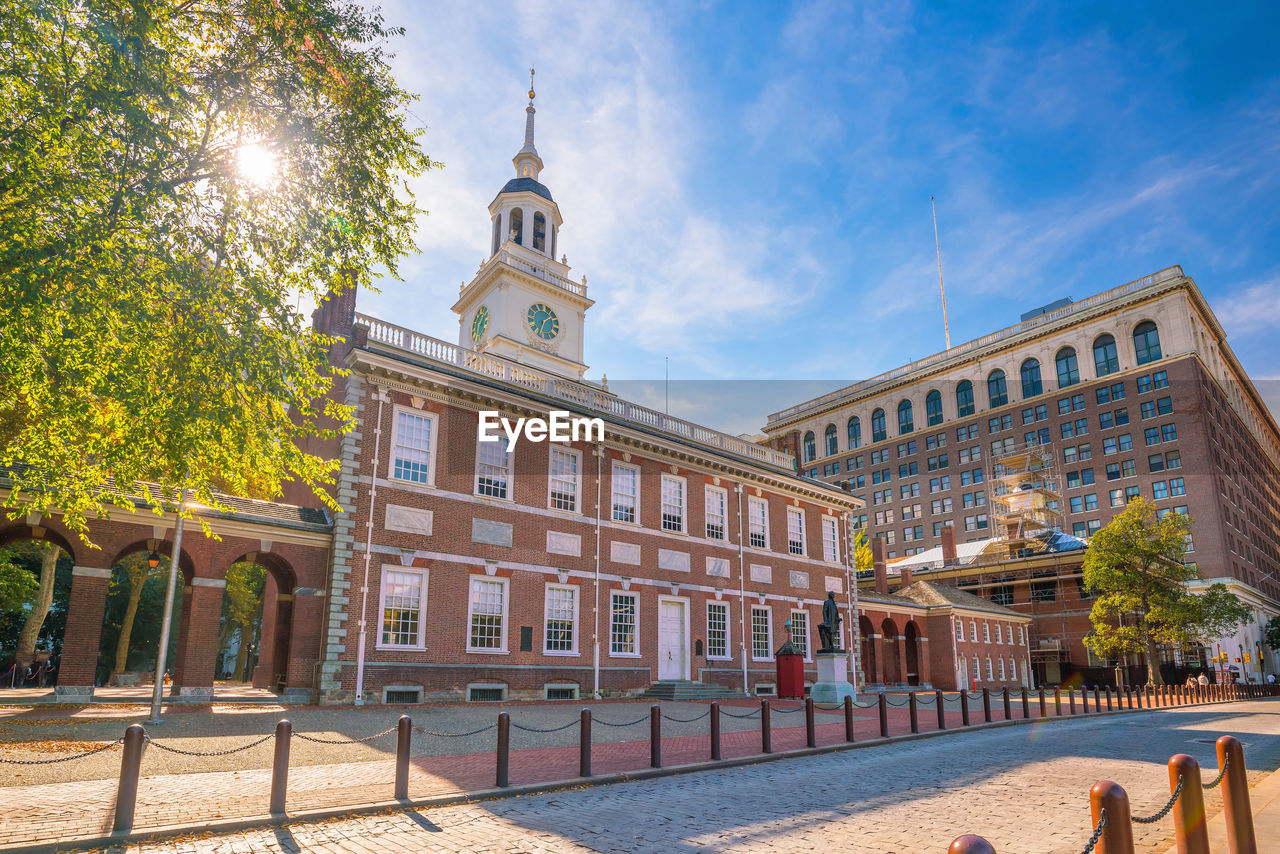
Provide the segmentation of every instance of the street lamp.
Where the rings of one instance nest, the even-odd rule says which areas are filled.
[[[149,569],[154,570],[158,567],[161,557],[157,551],[153,549],[147,557],[147,561]]]

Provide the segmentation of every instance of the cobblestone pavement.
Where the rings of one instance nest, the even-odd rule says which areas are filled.
[[[1190,752],[1211,777],[1215,768],[1213,740],[1226,733],[1243,740],[1252,783],[1280,765],[1280,701],[1253,701],[1225,706],[1177,708],[1153,713],[1070,720],[1048,724],[965,732],[951,736],[616,785],[565,790],[510,799],[307,823],[217,836],[195,837],[112,848],[111,854],[233,854],[240,852],[487,852],[647,852],[756,851],[943,852],[952,838],[963,832],[981,833],[1003,854],[1079,853],[1091,830],[1087,791],[1099,778],[1113,779],[1128,790],[1135,814],[1154,813],[1168,798],[1166,762],[1173,753]],[[1134,826],[1140,851],[1164,851],[1172,842],[1171,817],[1153,826]],[[1205,794],[1209,815],[1221,812],[1220,789]]]

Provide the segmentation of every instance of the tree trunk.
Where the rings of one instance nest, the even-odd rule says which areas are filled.
[[[251,635],[251,626],[243,624],[240,625],[240,641],[232,676],[233,680],[238,681],[246,681],[244,678],[244,672],[248,658],[249,648],[252,642]]]
[[[130,588],[128,604],[122,623],[116,650],[115,662],[111,672],[112,678],[124,671],[126,667],[132,629],[144,585],[147,577],[145,573],[140,573],[136,576],[130,574]]]
[[[20,633],[16,651],[16,661],[25,664],[30,662],[33,656],[36,642],[51,605],[53,594],[55,570],[62,551],[57,545],[48,545],[44,551],[40,574],[39,588],[33,608],[27,616]]]
[[[1146,647],[1146,657],[1149,683],[1157,687],[1164,685],[1160,672],[1159,663],[1159,652],[1155,642],[1149,635],[1144,638]]]

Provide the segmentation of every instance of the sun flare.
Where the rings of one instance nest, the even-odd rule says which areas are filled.
[[[239,174],[250,183],[259,188],[266,188],[271,186],[277,178],[277,159],[275,154],[264,146],[255,143],[246,145],[240,147],[237,154],[237,162]]]

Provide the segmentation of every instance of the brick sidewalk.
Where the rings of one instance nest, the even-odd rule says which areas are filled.
[[[140,781],[134,831],[176,826],[196,827],[209,822],[266,815],[272,774],[268,768],[146,776]],[[111,832],[117,781],[100,779],[0,788],[0,848],[101,837]],[[389,759],[290,768],[287,810],[293,813],[390,801],[394,791],[394,760]],[[410,799],[455,795],[494,787],[496,758],[491,750],[466,754],[416,757],[411,762]],[[510,784],[514,786],[572,780],[578,776],[577,726],[570,728],[574,746],[526,747],[541,736],[518,730],[519,716],[512,714]],[[596,721],[593,727],[592,771],[594,775],[634,772],[651,766],[647,718],[622,732]],[[722,701],[722,759],[759,755],[761,751],[760,717],[738,718],[759,709],[759,703],[747,699]],[[770,704],[772,752],[782,752],[807,746],[802,704],[776,700]],[[662,743],[662,761],[664,768],[710,760],[710,738],[706,717],[688,726],[701,727],[701,734],[664,736]],[[845,737],[843,712],[838,710],[816,714],[816,741],[819,746],[840,745]],[[858,742],[880,737],[877,708],[856,708],[855,735]],[[907,707],[889,706],[889,734],[902,735],[911,732]],[[937,730],[936,707],[920,705],[918,719],[920,732]],[[948,729],[962,727],[958,702],[945,704]],[[984,722],[981,700],[969,707],[973,724]],[[992,720],[1004,721],[1003,703],[992,697]],[[1011,703],[1012,719],[1022,719],[1021,701]],[[1029,705],[1030,717],[1038,717],[1040,704],[1034,698]],[[253,749],[270,757],[271,742]],[[1055,716],[1052,699],[1046,705],[1049,717]],[[415,746],[421,747],[424,736],[415,732]],[[664,728],[681,725],[664,719]]]

